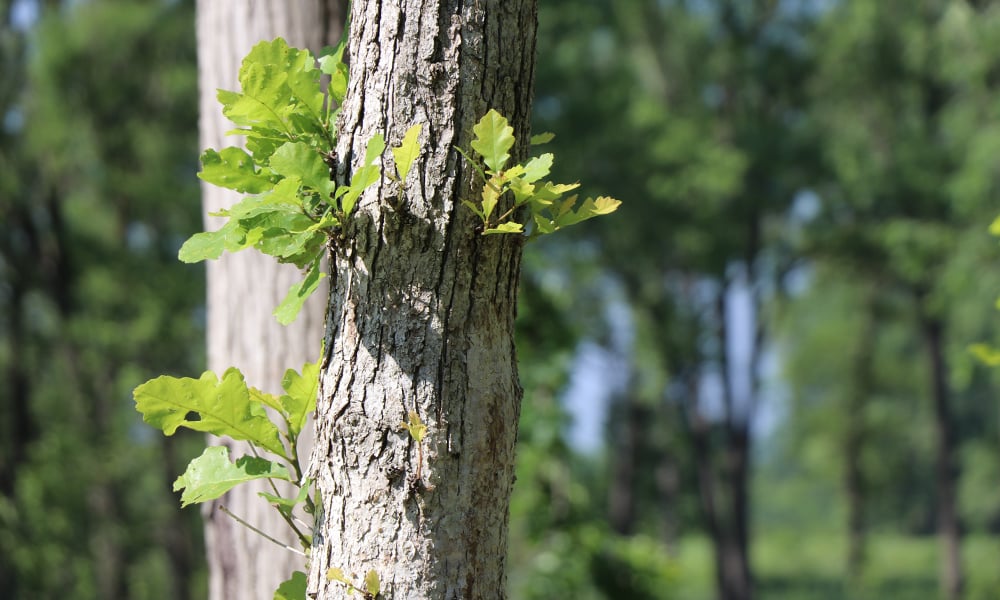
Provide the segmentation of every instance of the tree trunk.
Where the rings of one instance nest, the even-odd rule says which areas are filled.
[[[937,494],[937,522],[941,548],[941,580],[943,593],[948,600],[958,600],[963,597],[964,577],[961,561],[961,536],[956,497],[957,468],[956,461],[956,441],[947,380],[947,368],[944,354],[943,337],[944,324],[938,319],[925,318],[922,325],[930,363],[931,384],[937,451],[936,486]]]
[[[608,493],[608,516],[612,529],[620,535],[633,535],[637,516],[637,469],[639,465],[643,422],[648,418],[636,398],[634,382],[630,382],[626,389],[614,399],[609,419],[611,423],[611,431],[609,447],[611,454],[611,464],[610,483]]]
[[[339,128],[338,153],[349,164],[358,164],[373,133],[382,133],[394,144],[412,124],[422,123],[421,153],[406,184],[402,203],[395,203],[397,187],[385,178],[364,195],[346,229],[346,240],[332,251],[333,274],[317,420],[317,444],[310,470],[316,477],[322,503],[315,534],[309,583],[310,596],[324,600],[344,597],[345,585],[327,578],[329,568],[338,568],[358,583],[372,570],[380,577],[383,599],[503,598],[506,594],[505,567],[509,501],[514,475],[514,447],[521,400],[512,337],[522,241],[517,235],[480,236],[474,214],[459,201],[474,196],[478,175],[453,148],[469,148],[473,124],[491,107],[508,117],[519,143],[512,154],[523,156],[529,134],[537,10],[535,0],[354,0],[349,51],[352,73]],[[414,410],[429,429],[420,445],[399,425]]]
[[[724,412],[722,426],[724,435],[722,445],[717,451],[721,462],[718,501],[715,508],[718,531],[715,542],[722,545],[716,549],[722,587],[718,592],[723,600],[751,600],[753,596],[753,582],[749,553],[749,520],[750,498],[749,494],[751,437],[750,424],[753,418],[757,380],[756,368],[761,336],[759,330],[755,331],[752,354],[747,361],[746,370],[745,389],[739,387],[737,369],[743,365],[734,364],[731,356],[734,352],[727,296],[732,282],[727,282],[720,291],[716,304],[718,327],[720,372]]]
[[[870,286],[865,291],[863,323],[851,365],[851,380],[846,408],[846,428],[844,440],[844,481],[847,509],[847,524],[848,544],[846,562],[846,577],[851,590],[860,590],[863,579],[867,550],[865,504],[867,493],[866,480],[862,464],[862,455],[867,439],[865,419],[865,410],[870,396],[874,391],[874,377],[873,368],[876,338],[875,290]]]
[[[750,600],[753,596],[753,584],[749,553],[749,512],[750,450],[751,436],[748,423],[740,422],[729,426],[727,433],[727,446],[725,452],[725,483],[728,489],[729,511],[727,520],[730,530],[728,537],[729,543],[724,552],[725,570],[727,577],[727,600]]]
[[[305,362],[317,360],[322,337],[323,293],[316,293],[293,324],[283,328],[271,314],[291,285],[302,277],[293,265],[278,265],[272,258],[253,252],[229,254],[208,263],[208,368],[220,373],[230,366],[240,367],[250,384],[270,393],[281,392],[280,382],[286,368],[299,369]],[[215,95],[217,88],[238,90],[237,73],[243,58],[257,42],[282,36],[293,46],[310,48],[314,53],[340,39],[346,0],[293,0],[288,2],[199,0],[197,4],[197,35],[199,66],[201,148],[220,148],[238,143],[237,138],[223,134],[234,127],[223,116]],[[271,543],[217,510],[221,504],[261,529],[293,546],[297,545],[283,520],[256,492],[267,490],[262,479],[259,485],[245,484],[205,507],[210,596],[211,600],[270,600],[279,583],[305,564],[300,557]],[[239,201],[240,195],[213,185],[202,184],[205,215]],[[236,456],[250,453],[245,443],[230,443]],[[207,230],[220,226],[215,218],[206,217]]]

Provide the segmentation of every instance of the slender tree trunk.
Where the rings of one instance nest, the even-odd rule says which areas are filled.
[[[611,446],[612,458],[611,465],[612,469],[608,495],[608,514],[612,529],[623,536],[632,534],[635,526],[637,507],[637,473],[643,425],[645,415],[633,392],[635,386],[630,384],[617,399],[611,417],[612,421]]]
[[[937,516],[938,534],[941,545],[941,580],[943,592],[948,600],[958,600],[964,596],[964,576],[961,560],[961,535],[956,496],[957,473],[956,454],[956,436],[951,409],[947,378],[947,367],[944,352],[944,325],[939,319],[925,318],[922,325],[929,358],[937,449],[936,485],[937,493]]]
[[[873,290],[868,289],[864,305],[864,320],[851,366],[851,383],[846,408],[846,428],[844,440],[844,485],[847,508],[847,524],[848,544],[846,562],[846,577],[851,590],[859,590],[863,580],[867,542],[865,506],[867,484],[862,465],[862,455],[866,441],[865,409],[873,389],[874,375],[872,369],[875,350],[876,322]]]
[[[218,373],[230,366],[240,367],[251,385],[272,393],[281,391],[280,382],[285,370],[318,359],[322,335],[323,293],[317,293],[293,324],[283,328],[271,314],[291,285],[302,277],[293,265],[278,265],[272,258],[251,252],[229,255],[208,263],[208,367]],[[237,74],[243,58],[257,42],[282,36],[293,46],[310,48],[314,53],[340,39],[345,0],[290,0],[286,3],[261,0],[197,1],[197,33],[199,69],[201,147],[219,148],[238,143],[238,139],[223,134],[231,128],[216,99],[216,88],[238,90]],[[276,512],[256,494],[266,489],[264,483],[243,485],[217,501],[205,504],[206,538],[211,600],[270,600],[277,586],[295,570],[304,568],[304,560],[253,533],[218,510],[221,504],[252,524],[293,546],[298,545]],[[205,214],[238,202],[239,194],[214,186],[202,185]],[[245,443],[231,443],[236,456],[250,453]],[[206,229],[220,226],[215,218],[206,217]]]
[[[716,305],[720,354],[720,376],[722,384],[724,442],[717,452],[720,461],[721,480],[718,487],[725,492],[718,495],[715,510],[719,530],[717,541],[721,546],[716,553],[719,560],[717,570],[721,572],[722,587],[719,592],[721,600],[752,600],[753,586],[749,555],[749,498],[751,425],[756,381],[756,356],[752,356],[748,362],[749,377],[746,382],[748,389],[738,389],[730,355],[733,349],[730,337],[729,310],[727,306],[727,294],[732,283],[727,283],[719,293]],[[755,355],[760,341],[755,339],[753,351]],[[737,394],[743,394],[738,398],[742,401],[737,403]]]
[[[317,418],[317,444],[311,465],[322,499],[309,580],[309,593],[320,600],[344,597],[344,585],[325,577],[331,567],[362,578],[371,570],[380,576],[383,599],[504,599],[509,498],[513,483],[515,443],[521,393],[517,378],[513,328],[522,239],[515,235],[480,236],[474,214],[459,200],[474,197],[478,177],[453,148],[469,146],[473,124],[491,107],[509,118],[519,143],[512,154],[523,156],[528,138],[535,52],[536,0],[354,0],[349,48],[352,73],[339,128],[339,156],[357,165],[368,141],[377,131],[396,143],[411,124],[422,123],[421,153],[406,184],[403,201],[393,209],[396,186],[385,179],[364,195],[347,227],[347,241],[333,250],[334,271]],[[428,427],[427,437],[418,445],[399,425],[414,410]]]
[[[725,462],[726,484],[728,488],[729,512],[727,521],[730,525],[729,544],[726,550],[725,565],[728,581],[728,598],[732,600],[750,600],[753,595],[753,586],[749,553],[749,513],[750,449],[751,437],[748,423],[739,422],[731,425],[727,433],[728,442],[725,452]]]

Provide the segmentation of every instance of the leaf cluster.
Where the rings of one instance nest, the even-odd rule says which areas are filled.
[[[308,50],[289,47],[282,38],[257,44],[245,58],[239,71],[240,92],[219,90],[218,95],[225,116],[239,126],[227,133],[246,137],[246,149],[234,146],[219,150],[207,149],[202,156],[201,180],[249,195],[230,208],[212,214],[227,219],[219,230],[195,234],[180,248],[179,259],[188,263],[218,258],[223,251],[236,252],[250,247],[306,271],[303,280],[294,285],[274,313],[281,324],[291,323],[322,279],[321,261],[328,243],[338,239],[362,192],[380,179],[381,167],[378,162],[386,147],[384,137],[376,134],[367,144],[364,164],[354,172],[348,183],[337,185],[334,124],[346,91],[348,69],[343,60],[343,45],[316,59]],[[419,152],[418,139],[421,127],[418,123],[405,134],[402,145],[393,149],[397,181],[403,181]],[[325,92],[321,89],[321,76],[331,77]]]
[[[579,183],[561,184],[542,179],[549,175],[554,159],[551,152],[532,158],[523,164],[517,164],[506,168],[515,139],[512,128],[505,117],[491,108],[473,128],[474,138],[470,147],[479,157],[483,166],[460,150],[468,162],[474,166],[484,180],[479,202],[463,200],[463,204],[472,210],[482,221],[483,234],[525,233],[525,224],[518,220],[520,208],[527,209],[531,238],[551,233],[594,217],[614,212],[622,202],[610,197],[587,198],[578,206],[578,195],[563,196],[579,187]],[[532,137],[532,145],[546,143],[552,139],[553,135],[547,133]]]
[[[288,481],[300,487],[294,498],[283,498],[272,485],[273,494],[259,493],[270,503],[275,506],[299,537],[305,548],[309,548],[310,538],[295,526],[291,510],[303,503],[306,512],[313,513],[315,503],[308,493],[311,482],[303,477],[297,441],[309,414],[315,411],[318,388],[319,363],[306,363],[300,372],[288,369],[281,381],[285,394],[278,396],[248,386],[239,369],[230,368],[219,379],[214,372],[206,372],[198,379],[161,376],[136,387],[133,394],[137,409],[145,422],[169,435],[181,427],[248,442],[254,454],[233,460],[225,446],[210,446],[187,466],[185,471],[174,483],[174,491],[182,491],[182,506],[216,499],[241,483],[259,479]],[[260,457],[257,451],[265,451],[277,457],[281,462]],[[267,407],[281,418],[280,426],[269,417]]]

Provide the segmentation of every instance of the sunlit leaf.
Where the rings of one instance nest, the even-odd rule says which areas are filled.
[[[524,165],[524,173],[521,178],[528,183],[532,183],[549,174],[554,158],[552,153],[547,153],[531,159]]]
[[[308,418],[309,414],[315,411],[319,382],[319,362],[303,364],[301,375],[292,368],[286,371],[282,380],[282,386],[286,393],[279,398],[289,424],[289,436],[296,437],[301,432]]]
[[[278,429],[268,418],[262,404],[252,400],[242,374],[234,367],[225,372],[221,382],[213,372],[207,371],[198,379],[161,376],[138,386],[133,393],[137,409],[143,416],[145,422],[161,430],[167,435],[173,435],[178,427],[186,427],[194,430],[251,442],[280,456],[285,456],[285,451],[280,441]]]
[[[328,580],[336,581],[352,586],[352,582],[348,579],[340,568],[335,567],[331,567],[327,572],[326,576]]]
[[[551,132],[544,132],[532,136],[530,139],[530,145],[540,145],[545,144],[553,140],[555,136],[555,134]]]
[[[473,128],[476,137],[471,143],[472,148],[482,156],[484,164],[495,173],[500,172],[510,157],[509,152],[514,143],[513,128],[508,125],[508,121],[495,110],[491,108]]]
[[[325,162],[316,149],[303,142],[285,143],[276,149],[270,159],[270,167],[274,172],[287,177],[297,177],[303,184],[320,192],[324,198],[329,198],[334,188],[334,183],[331,179],[329,166]]]
[[[237,485],[252,480],[267,478],[291,480],[287,467],[261,458],[246,456],[237,459],[235,463],[230,461],[229,450],[226,446],[212,446],[205,449],[201,456],[191,461],[183,474],[174,481],[173,491],[183,490],[181,498],[182,507],[195,503],[199,503],[218,498]]]
[[[399,147],[392,148],[392,151],[397,172],[400,181],[405,181],[412,164],[420,154],[419,137],[422,127],[419,123],[410,127],[404,136]]]
[[[234,220],[229,220],[219,230],[210,232],[202,232],[192,235],[181,247],[178,253],[178,260],[187,263],[193,263],[210,259],[217,259],[229,245],[233,235],[240,231],[238,222]]]
[[[291,286],[288,293],[279,306],[275,309],[274,314],[280,324],[286,325],[294,321],[308,297],[318,289],[320,281],[325,275],[320,266],[321,256],[318,256],[310,267],[303,280]]]
[[[487,229],[483,232],[484,235],[491,234],[516,233],[523,233],[523,227],[520,223],[512,222],[505,222],[507,223],[502,223],[493,228]]]
[[[378,574],[374,570],[370,570],[366,575],[365,580],[365,591],[372,597],[378,596],[380,589],[380,582]]]
[[[255,167],[252,157],[243,149],[235,147],[228,147],[219,152],[209,149],[204,152],[201,157],[202,170],[197,174],[199,178],[209,183],[243,193],[257,194],[270,189],[274,186],[274,182]]]

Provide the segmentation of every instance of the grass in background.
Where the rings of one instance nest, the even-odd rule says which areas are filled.
[[[763,600],[938,600],[938,546],[935,537],[910,537],[890,535],[875,535],[870,539],[868,564],[861,589],[849,591],[843,578],[846,541],[842,535],[798,534],[788,532],[777,532],[759,536],[752,550],[759,598]],[[966,568],[968,600],[995,600],[1000,598],[1000,537],[972,536],[966,539],[963,548],[963,560]],[[673,597],[679,600],[714,600],[714,576],[711,547],[706,537],[690,537],[682,540],[678,549],[678,584]]]

